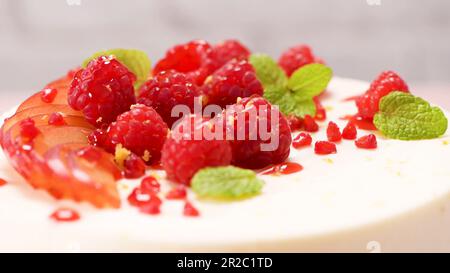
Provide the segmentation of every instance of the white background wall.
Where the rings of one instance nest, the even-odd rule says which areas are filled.
[[[81,6],[69,6],[66,0],[0,0],[0,92],[22,92],[39,89],[48,81],[60,75],[73,66],[77,65],[87,56],[100,49],[116,47],[133,47],[146,50],[153,60],[157,60],[169,46],[195,38],[203,38],[214,42],[231,37],[240,39],[254,51],[267,52],[276,58],[283,49],[300,42],[310,43],[318,55],[322,56],[338,75],[370,80],[380,71],[386,69],[395,69],[410,82],[431,83],[450,82],[450,0],[380,0],[381,6],[369,6],[366,0],[162,0],[130,0],[126,1],[112,0],[81,0]]]

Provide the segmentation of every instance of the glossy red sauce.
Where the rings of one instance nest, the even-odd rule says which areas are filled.
[[[7,183],[7,181],[3,179],[0,178],[0,187],[6,185]]]
[[[377,130],[372,120],[363,119],[363,118],[357,115],[348,115],[340,118],[343,120],[347,120],[352,122],[358,128],[364,130],[370,130],[374,131]]]
[[[65,208],[61,208],[52,213],[50,216],[53,220],[60,222],[71,222],[76,221],[80,219],[80,217],[79,213],[72,209]]]
[[[303,170],[303,166],[297,163],[291,162],[286,162],[267,168],[260,172],[261,175],[286,175],[295,173],[299,172]]]

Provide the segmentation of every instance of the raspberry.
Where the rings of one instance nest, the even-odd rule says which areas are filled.
[[[352,140],[356,139],[357,135],[357,131],[356,127],[352,122],[348,122],[348,123],[344,129],[343,128],[342,136],[343,138],[348,140]]]
[[[339,128],[335,122],[330,121],[327,128],[327,135],[328,141],[333,142],[338,142],[342,140],[342,135]]]
[[[155,177],[151,176],[147,176],[149,177],[145,177],[141,182],[140,187],[142,190],[142,191],[150,193],[157,194],[160,192],[160,184]]]
[[[192,217],[196,217],[200,215],[199,211],[189,202],[187,201],[185,204],[183,212],[184,216]]]
[[[46,88],[41,91],[41,100],[46,103],[52,103],[55,99],[58,93],[58,90],[54,88]]]
[[[363,95],[356,100],[356,104],[358,108],[358,113],[362,118],[371,120],[378,111],[379,109],[379,103],[382,97],[383,97],[394,91],[399,91],[409,93],[409,89],[407,85],[401,77],[394,72],[390,71],[385,71],[380,74],[371,84],[369,90]]]
[[[364,136],[355,141],[355,145],[359,148],[364,149],[376,149],[377,147],[377,140],[375,135],[371,134]]]
[[[319,129],[319,127],[315,120],[309,115],[305,115],[304,120],[304,127],[305,131],[310,132],[317,132]]]
[[[71,107],[76,110],[82,111],[87,120],[92,124],[99,127],[104,124],[108,124],[114,121],[118,115],[130,109],[130,106],[135,103],[135,97],[133,84],[136,78],[127,68],[111,56],[109,57],[102,56],[93,60],[87,65],[86,69],[80,70],[73,79],[68,95],[68,102]]]
[[[221,67],[231,60],[236,59],[240,60],[243,59],[248,59],[250,52],[246,47],[236,40],[226,40],[214,46],[213,50],[214,52],[214,59],[218,68]]]
[[[94,146],[99,147],[103,147],[105,146],[106,138],[106,131],[102,129],[96,129],[88,136],[88,140],[91,145]]]
[[[146,168],[146,164],[145,163],[141,158],[134,154],[131,154],[124,162],[124,176],[129,179],[132,179],[139,178],[145,175]]]
[[[64,118],[61,113],[57,112],[55,112],[51,114],[48,120],[48,124],[51,125],[58,126],[62,126],[66,124]]]
[[[305,65],[313,63],[322,63],[323,61],[315,57],[312,52],[311,48],[307,45],[297,45],[289,49],[282,54],[278,61],[279,65],[280,65],[289,77],[292,73],[299,68]]]
[[[210,77],[206,80],[203,89],[208,104],[215,104],[224,108],[228,105],[236,103],[237,99],[240,98],[248,97],[255,94],[258,95],[263,95],[263,89],[262,85],[258,79],[255,71],[252,65],[246,60],[240,60],[234,59],[218,70]]]
[[[312,142],[312,138],[309,133],[302,132],[293,139],[293,147],[297,149],[308,146],[310,146]]]
[[[39,129],[35,126],[35,122],[34,120],[30,118],[25,118],[27,119],[22,120],[19,125],[20,129],[20,133],[21,137],[25,139],[26,141],[30,141],[34,139],[40,133]]]
[[[321,155],[334,154],[337,152],[336,147],[336,146],[334,143],[326,141],[317,141],[315,144],[315,153]]]
[[[141,87],[138,99],[138,103],[153,107],[161,116],[170,128],[173,123],[179,119],[178,117],[172,117],[171,114],[173,107],[180,105],[187,105],[192,113],[194,109],[194,102],[195,98],[200,96],[200,91],[196,85],[183,74],[172,70],[173,71],[163,71],[159,73]]]
[[[303,125],[303,119],[295,116],[294,115],[290,115],[286,117],[286,118],[289,124],[290,128],[292,132],[297,131],[301,129],[302,129]]]
[[[144,158],[147,163],[153,163],[160,159],[162,147],[167,137],[169,130],[167,126],[157,112],[153,108],[143,105],[138,104],[131,107],[131,110],[122,114],[118,117],[116,122],[111,123],[106,133],[106,139],[103,147],[110,152],[114,152],[117,145],[120,144],[125,148],[139,156]]]
[[[185,73],[189,79],[198,85],[202,85],[207,76],[209,76],[218,67],[213,60],[213,48],[205,41],[199,40],[195,40],[185,44],[177,45],[166,52],[165,57],[158,62],[155,67],[153,73],[156,74],[162,71],[173,70],[180,72]]]
[[[169,191],[167,195],[166,196],[167,199],[172,200],[176,200],[185,199],[187,195],[187,192],[185,187],[183,186],[178,186]]]
[[[232,163],[237,166],[245,168],[256,169],[267,167],[268,165],[281,163],[286,160],[289,155],[292,140],[290,128],[288,122],[281,112],[271,106],[269,102],[263,98],[258,96],[253,96],[244,99],[229,108],[219,117],[217,122],[225,124],[224,128],[232,138],[231,144],[233,152],[233,158]],[[272,123],[276,124],[275,128],[272,128]],[[278,119],[272,122],[272,117]],[[261,123],[265,125],[261,129]],[[251,113],[255,114],[252,117]]]
[[[225,166],[230,164],[232,154],[230,144],[225,140],[207,140],[203,137],[197,141],[193,136],[194,132],[183,134],[183,138],[177,137],[173,134],[168,138],[163,147],[161,161],[164,169],[167,173],[167,177],[171,180],[182,184],[189,185],[191,179],[198,170],[206,167]],[[174,131],[181,131],[180,126],[189,126],[193,119],[198,118],[202,119],[196,115],[182,120],[182,122],[175,127]],[[210,123],[208,122],[196,129],[201,130]]]

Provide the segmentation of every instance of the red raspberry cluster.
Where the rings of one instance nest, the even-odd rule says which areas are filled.
[[[248,59],[251,52],[237,40],[227,40],[213,46],[206,41],[196,40],[170,48],[163,58],[157,62],[150,79],[141,86],[136,97],[134,90],[135,75],[112,56],[108,57],[102,56],[91,61],[86,68],[76,71],[68,96],[69,104],[76,110],[81,110],[88,121],[98,127],[89,137],[91,144],[101,147],[112,153],[117,153],[118,148],[123,147],[129,154],[123,162],[124,174],[128,179],[145,176],[146,166],[160,162],[169,179],[184,185],[189,185],[192,178],[198,170],[207,167],[234,165],[245,168],[258,169],[282,163],[289,157],[291,143],[297,149],[311,145],[313,140],[310,134],[319,131],[318,121],[326,120],[326,112],[318,96],[314,99],[318,113],[314,117],[307,115],[303,118],[291,116],[285,117],[263,97],[263,87]],[[378,110],[378,103],[381,97],[395,90],[408,92],[408,86],[393,72],[384,72],[372,84],[369,90],[357,102],[360,116],[371,119]],[[326,130],[327,141],[316,141],[313,148],[317,154],[337,153],[336,144],[343,139],[354,140],[357,147],[367,149],[377,148],[376,136],[370,135],[357,139],[357,127],[351,122],[341,131],[336,123],[330,121]],[[282,54],[278,62],[288,76],[304,65],[324,62],[315,56],[307,45],[299,45],[289,49]],[[130,204],[143,205],[141,209],[149,213],[158,213],[161,204],[154,191],[157,183],[147,178],[130,196]],[[221,111],[211,118],[194,113],[196,102],[202,106],[214,104],[221,107]],[[187,189],[183,186],[175,188],[166,195],[168,199],[185,199]],[[181,120],[173,115],[173,109],[180,105],[185,107],[192,114]],[[36,135],[32,122],[23,123],[23,136],[30,138]],[[48,120],[51,124],[64,125],[64,118],[56,113]],[[51,101],[57,92],[49,89],[42,92],[42,99]],[[186,215],[197,214],[190,204],[186,203]],[[291,131],[305,130],[292,141]],[[269,136],[261,135],[264,128]]]

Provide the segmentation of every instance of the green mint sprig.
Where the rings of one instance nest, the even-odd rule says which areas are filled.
[[[253,171],[230,166],[222,167],[206,168],[198,171],[191,181],[192,190],[200,197],[204,198],[224,200],[232,200],[246,198],[259,194],[264,186],[264,182],[259,179]]]
[[[92,60],[101,56],[105,56],[114,55],[116,59],[128,68],[136,77],[136,81],[134,85],[136,91],[147,80],[150,74],[151,70],[151,62],[147,54],[143,51],[135,49],[124,49],[116,48],[118,49],[113,49],[101,51],[97,52],[83,62],[82,66],[86,67],[88,63]]]
[[[433,107],[426,101],[420,98],[407,93],[397,91],[389,94],[382,98],[379,105],[379,111],[374,117],[374,123],[377,129],[381,131],[386,136],[390,138],[402,140],[411,140],[432,139],[442,136],[446,132],[448,125],[448,121],[442,110],[437,107]]]
[[[313,98],[321,94],[327,87],[332,77],[332,69],[322,64],[311,64],[303,66],[297,70],[288,78],[284,72],[270,56],[262,54],[255,54],[250,57],[250,61],[255,69],[258,78],[261,82],[264,88],[264,97],[269,100],[272,104],[278,105],[281,111],[287,115],[294,115],[300,117],[307,115],[315,116],[316,112],[316,107]]]

